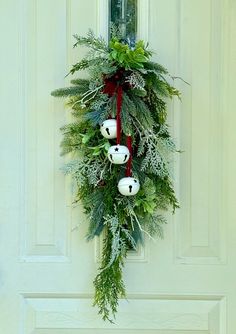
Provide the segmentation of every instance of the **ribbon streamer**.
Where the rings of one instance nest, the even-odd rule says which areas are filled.
[[[127,163],[126,170],[126,177],[131,177],[132,175],[132,168],[131,170],[132,164],[132,137],[130,136],[127,137],[127,141],[126,143],[130,153],[130,157]]]
[[[117,145],[119,145],[121,141],[121,113],[122,103],[123,91],[122,86],[119,85],[118,88],[115,82],[109,80],[105,80],[105,86],[103,92],[104,93],[110,95],[108,96],[113,96],[116,91],[117,97],[116,105],[117,107],[116,121],[117,123]],[[127,163],[126,170],[126,176],[131,178],[132,174],[132,169],[131,171],[132,163],[132,138],[131,136],[127,136],[127,141],[126,143],[130,153],[130,157]],[[111,116],[108,117],[111,118]]]
[[[116,117],[117,123],[117,145],[121,144],[120,143],[121,137],[121,115],[122,99],[123,91],[121,86],[118,86],[117,91],[117,113]]]

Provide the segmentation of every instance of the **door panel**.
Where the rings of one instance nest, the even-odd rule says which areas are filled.
[[[96,310],[91,310],[91,300],[87,297],[74,295],[57,296],[24,295],[25,302],[24,309],[26,317],[27,329],[26,333],[41,333],[41,330],[47,330],[51,333],[56,333],[55,328],[66,329],[79,329],[78,333],[82,330],[87,330],[86,333],[94,333],[94,330],[101,329],[110,329],[110,333],[117,332],[117,327],[120,329],[119,333],[133,333],[134,329],[143,333],[162,333],[162,331],[170,333],[182,333],[182,331],[190,333],[218,333],[220,322],[219,316],[225,306],[222,297],[210,297],[200,296],[196,297],[186,296],[171,296],[145,295],[141,296],[137,295],[130,296],[129,303],[122,301],[120,307],[120,311],[117,317],[117,323],[120,325],[115,327],[114,331],[114,325],[105,323],[97,317]]]
[[[182,87],[183,95],[183,102],[180,108],[180,129],[181,133],[180,140],[180,146],[185,151],[180,160],[180,183],[182,187],[180,193],[182,209],[178,217],[180,223],[177,228],[178,237],[177,258],[179,262],[193,264],[220,264],[226,261],[225,246],[225,231],[226,225],[224,221],[225,207],[223,189],[224,177],[225,173],[223,163],[224,144],[222,135],[224,130],[222,121],[225,111],[225,97],[224,92],[227,80],[227,71],[225,59],[228,48],[224,23],[224,2],[216,0],[217,1],[181,1],[179,9],[179,28],[178,71],[192,86]],[[198,23],[201,18],[201,24]]]
[[[70,218],[69,213],[65,206],[65,186],[58,167],[62,161],[59,157],[59,149],[60,135],[58,129],[64,120],[62,104],[52,100],[50,92],[55,84],[64,85],[63,79],[67,65],[67,32],[66,1],[26,1],[22,2],[21,15],[21,34],[20,38],[21,52],[21,75],[20,89],[23,97],[21,110],[22,122],[22,144],[21,148],[22,168],[22,212],[21,216],[22,222],[22,235],[21,260],[28,262],[55,262],[68,260],[68,236],[67,229]]]
[[[7,334],[35,334],[105,333],[180,334],[234,334],[236,329],[236,296],[235,289],[236,267],[234,256],[236,252],[235,201],[235,174],[236,164],[233,158],[235,147],[235,105],[234,92],[236,72],[236,49],[234,41],[236,36],[236,3],[232,0],[139,0],[139,36],[149,41],[151,48],[156,51],[155,60],[165,65],[173,76],[181,77],[190,84],[175,79],[175,85],[182,91],[182,100],[169,103],[171,131],[183,153],[176,157],[174,164],[175,183],[181,206],[175,216],[168,215],[169,224],[165,228],[165,239],[155,242],[146,240],[146,246],[129,254],[124,272],[129,302],[122,300],[115,325],[105,324],[92,306],[93,289],[92,281],[98,267],[101,250],[101,240],[85,243],[86,220],[81,207],[72,208],[73,191],[69,178],[63,176],[60,170],[65,158],[60,157],[60,127],[70,119],[69,113],[61,100],[53,100],[49,91],[69,84],[69,78],[64,78],[70,67],[84,53],[73,48],[73,33],[85,34],[90,27],[99,34],[107,35],[107,0],[47,0],[9,0],[0,2],[0,33],[4,52],[0,54],[2,107],[1,112],[1,186],[2,194],[0,207],[2,220],[0,235],[1,260],[0,265],[0,331]]]

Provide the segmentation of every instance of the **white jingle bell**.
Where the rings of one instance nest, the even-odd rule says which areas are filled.
[[[129,149],[125,146],[121,145],[118,144],[118,145],[111,146],[108,151],[108,157],[111,163],[112,162],[114,164],[122,164],[126,163],[129,159],[130,155]]]
[[[125,177],[121,179],[118,184],[118,189],[121,194],[125,196],[132,196],[137,194],[140,188],[140,184],[139,182],[136,178],[130,177]]]
[[[117,123],[116,119],[108,119],[103,122],[100,128],[101,133],[105,138],[109,139],[113,139],[117,137]]]

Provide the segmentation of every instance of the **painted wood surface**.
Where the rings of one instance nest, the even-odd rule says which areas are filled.
[[[2,0],[0,4],[0,29],[2,51],[0,55],[1,79],[1,173],[0,278],[0,332],[6,334],[83,334],[87,333],[126,334],[234,334],[236,330],[236,263],[235,259],[236,249],[236,205],[235,192],[236,184],[235,133],[236,107],[234,95],[236,71],[236,4],[234,0],[139,0],[139,36],[149,41],[152,49],[156,52],[154,59],[165,65],[173,76],[181,77],[191,85],[175,79],[175,83],[182,92],[182,102],[172,101],[169,105],[171,130],[182,152],[175,160],[173,174],[181,206],[175,216],[168,215],[169,224],[165,227],[165,239],[155,243],[147,240],[145,248],[129,254],[125,271],[125,277],[129,302],[122,299],[116,325],[104,324],[97,315],[96,310],[91,307],[93,291],[92,281],[98,267],[101,245],[99,241],[89,243],[85,242],[86,220],[81,207],[73,208],[71,204],[73,193],[69,179],[64,177],[60,170],[65,158],[59,156],[61,135],[59,128],[71,118],[62,101],[53,99],[49,91],[68,84],[70,79],[64,78],[70,67],[84,53],[72,48],[74,33],[85,34],[89,27],[105,36],[107,32],[107,0]]]

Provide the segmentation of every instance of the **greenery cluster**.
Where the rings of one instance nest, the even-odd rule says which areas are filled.
[[[161,213],[171,207],[174,212],[178,205],[172,183],[170,163],[170,158],[176,148],[168,130],[166,104],[166,99],[175,96],[179,96],[179,92],[169,84],[167,77],[168,73],[166,69],[150,60],[152,54],[141,40],[132,49],[114,35],[108,44],[101,38],[96,38],[91,30],[86,37],[75,36],[76,40],[75,46],[81,45],[91,48],[86,57],[72,67],[70,74],[86,69],[89,75],[87,79],[76,78],[71,81],[72,86],[68,88],[56,89],[51,95],[58,97],[66,97],[74,118],[74,122],[63,127],[62,154],[71,153],[72,160],[64,167],[65,173],[71,173],[78,188],[76,200],[82,202],[85,211],[89,218],[87,239],[91,240],[103,232],[104,243],[101,266],[98,274],[94,281],[95,291],[94,305],[98,306],[99,312],[105,320],[112,321],[117,311],[119,297],[125,297],[125,289],[122,277],[122,268],[129,249],[136,249],[138,243],[143,243],[145,235],[163,237],[162,225],[167,222]],[[116,94],[108,94],[105,89],[107,82],[114,83],[115,87],[122,86],[123,90],[123,100],[121,113],[122,133],[122,143],[125,143],[125,137],[131,134],[133,139],[133,161],[132,168],[133,176],[139,179],[141,187],[137,195],[128,197],[123,196],[118,192],[117,185],[119,180],[125,176],[125,165],[111,165],[107,157],[107,152],[110,146],[115,144],[115,140],[105,139],[100,132],[100,126],[102,122],[110,117],[116,118]]]

